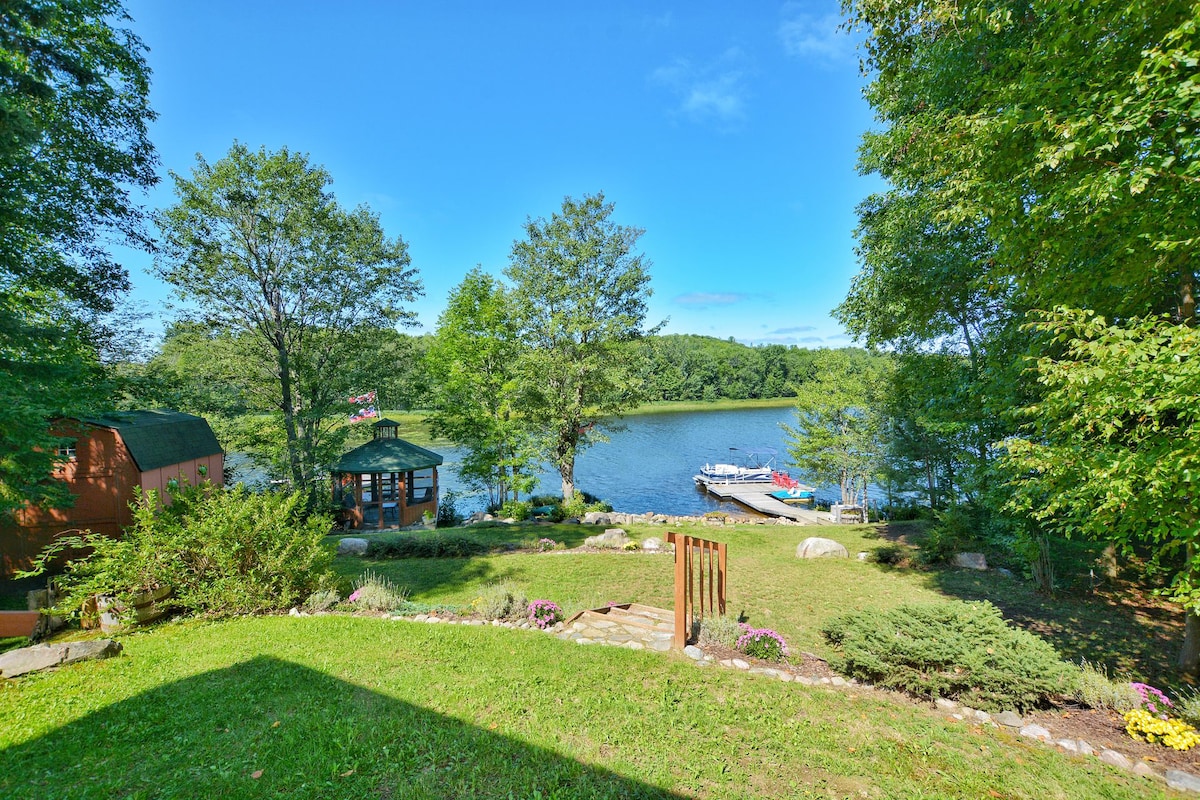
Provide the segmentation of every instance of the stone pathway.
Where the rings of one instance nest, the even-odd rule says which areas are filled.
[[[672,648],[674,636],[674,620],[671,612],[637,604],[622,604],[603,609],[583,611],[568,620],[557,633],[559,639],[570,640],[582,645],[599,643],[624,647],[637,650],[646,649],[665,653]]]

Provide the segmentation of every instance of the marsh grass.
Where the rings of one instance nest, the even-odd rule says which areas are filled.
[[[758,798],[851,796],[900,797],[1144,798],[1163,795],[1157,786],[991,729],[953,722],[886,696],[801,686],[725,670],[699,670],[684,658],[613,648],[582,648],[537,632],[330,616],[309,618],[259,617],[212,623],[174,623],[124,637],[125,655],[24,679],[0,691],[0,796],[7,798],[213,797],[566,798]]]

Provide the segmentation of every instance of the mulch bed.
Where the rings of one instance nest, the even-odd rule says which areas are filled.
[[[1144,759],[1160,771],[1168,769],[1178,769],[1200,775],[1200,747],[1190,751],[1180,752],[1160,744],[1152,744],[1135,740],[1126,733],[1124,720],[1121,715],[1112,711],[1087,709],[1070,709],[1061,711],[1046,711],[1027,714],[1024,718],[1027,723],[1040,725],[1050,731],[1054,739],[1084,739],[1098,752],[1104,749],[1112,749],[1127,756],[1134,761]]]
[[[703,645],[701,649],[717,661],[736,658],[745,661],[755,667],[770,668],[800,676],[818,679],[835,677],[836,673],[831,670],[825,660],[807,652],[793,653],[786,662],[773,662],[752,657],[735,649],[719,645]]]

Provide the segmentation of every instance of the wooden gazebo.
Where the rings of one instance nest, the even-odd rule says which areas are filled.
[[[387,419],[382,419],[373,425],[373,439],[343,455],[332,469],[334,500],[342,505],[344,522],[350,527],[405,527],[421,521],[426,512],[436,517],[438,489],[437,467],[443,463],[443,456],[398,438],[398,423]]]

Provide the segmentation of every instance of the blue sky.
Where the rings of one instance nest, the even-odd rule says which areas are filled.
[[[127,0],[133,29],[150,49],[151,103],[160,116],[151,129],[165,178],[146,200],[152,209],[174,201],[168,170],[189,174],[198,153],[215,162],[233,143],[303,151],[330,171],[337,200],[348,207],[364,203],[380,215],[386,233],[406,240],[426,293],[413,307],[424,330],[432,330],[450,291],[476,263],[499,277],[527,217],[550,217],[565,197],[604,192],[619,223],[646,229],[640,248],[652,263],[651,324],[670,318],[664,331],[817,347],[849,343],[829,312],[842,300],[856,268],[852,234],[855,205],[880,184],[854,172],[859,135],[871,124],[852,38],[840,32],[837,2],[749,3],[717,2],[500,3]],[[150,256],[121,251],[135,285],[133,301],[144,310],[162,308],[169,289],[149,274]]]

